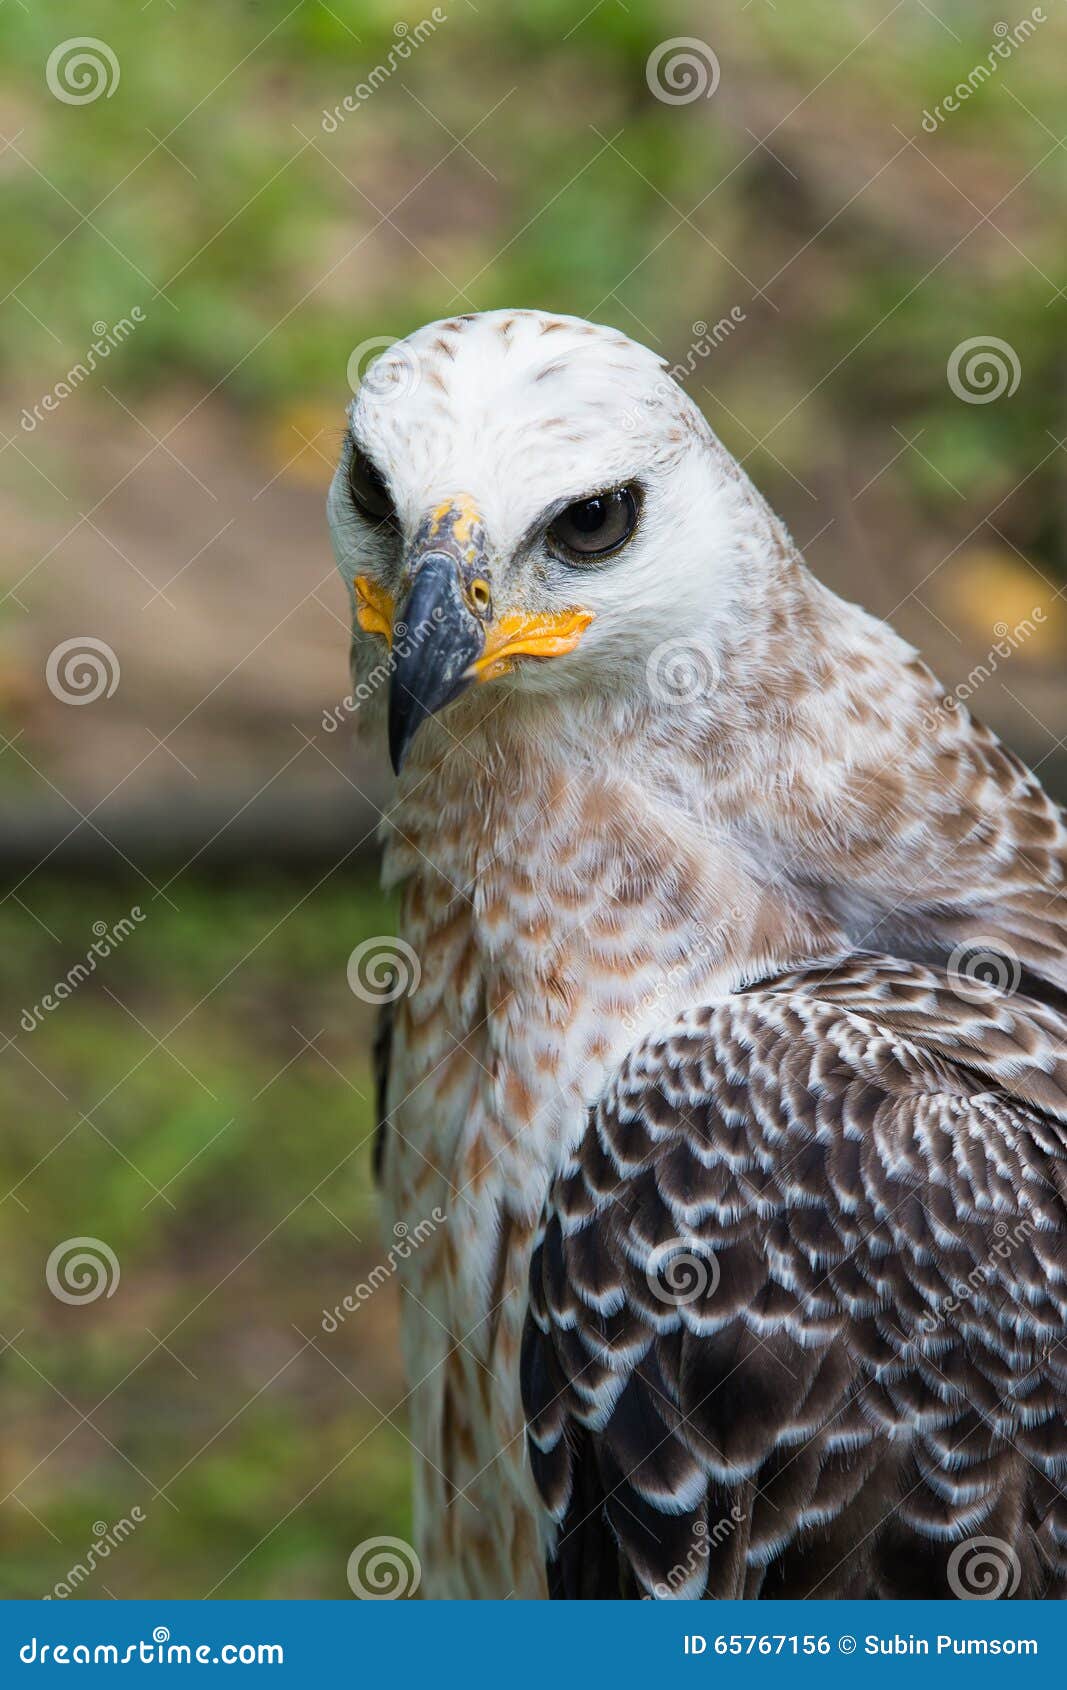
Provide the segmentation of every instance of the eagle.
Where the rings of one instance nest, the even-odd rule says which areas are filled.
[[[1033,774],[958,702],[891,628],[815,580],[783,526],[657,354],[611,327],[524,308],[432,322],[384,351],[358,386],[327,505],[335,555],[351,596],[357,720],[398,774],[382,820],[384,883],[399,901],[396,965],[378,1033],[380,1183],[397,1261],[422,1594],[436,1598],[867,1598],[1067,1595],[1067,832]]]

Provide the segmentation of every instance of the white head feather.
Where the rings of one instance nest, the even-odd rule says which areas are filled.
[[[329,512],[338,565],[351,592],[356,575],[367,575],[396,599],[406,550],[427,512],[458,495],[468,496],[484,520],[497,611],[558,612],[578,605],[595,617],[575,653],[548,661],[520,660],[511,674],[476,692],[490,695],[498,687],[556,697],[576,686],[600,696],[632,693],[652,654],[666,642],[682,641],[718,675],[735,655],[748,618],[792,554],[786,533],[685,393],[666,373],[663,359],[614,329],[535,311],[498,311],[430,324],[386,351],[373,366],[350,408],[351,436],[383,478],[394,503],[398,532],[369,523],[352,503],[346,449],[330,491]],[[550,517],[560,506],[627,483],[641,491],[641,517],[630,541],[603,562],[576,565],[561,558],[545,537]],[[382,661],[382,640],[357,631],[353,657],[357,681]],[[470,698],[450,707],[471,718]]]

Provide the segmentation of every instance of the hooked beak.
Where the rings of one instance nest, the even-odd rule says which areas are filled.
[[[422,722],[454,700],[476,681],[486,681],[508,672],[518,656],[552,657],[575,650],[594,613],[579,609],[531,615],[515,612],[495,617],[485,531],[473,503],[463,496],[438,507],[421,525],[403,571],[402,610],[394,625],[392,599],[366,577],[356,577],[357,619],[365,630],[384,634],[391,646],[393,670],[388,711],[389,751],[394,770],[399,774],[408,749]]]
[[[388,717],[389,752],[394,771],[399,774],[408,747],[424,720],[453,700],[472,683],[471,667],[484,651],[485,629],[464,599],[455,562],[447,553],[434,551],[419,560],[414,583],[393,634],[394,669],[390,689]]]

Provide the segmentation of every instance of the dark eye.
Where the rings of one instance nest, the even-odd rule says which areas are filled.
[[[352,496],[357,506],[371,521],[378,522],[394,519],[393,503],[382,476],[372,463],[358,448],[354,447],[349,466],[349,485]]]
[[[638,502],[634,492],[628,487],[605,492],[576,502],[568,507],[556,518],[549,531],[550,538],[567,551],[582,556],[599,556],[616,550],[629,538],[635,528],[638,512]]]

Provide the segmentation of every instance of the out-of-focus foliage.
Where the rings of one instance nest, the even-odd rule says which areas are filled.
[[[693,382],[718,422],[765,440],[753,460],[772,480],[823,461],[826,437],[869,425],[924,433],[923,456],[906,454],[909,490],[934,506],[1013,487],[1055,448],[1047,431],[1060,431],[1067,304],[1061,234],[1067,152],[1058,142],[1067,18],[1058,7],[1002,59],[1002,7],[951,0],[886,9],[879,0],[695,8],[609,0],[587,12],[564,4],[437,8],[444,19],[415,42],[413,31],[432,15],[365,3],[276,0],[143,10],[119,0],[98,0],[91,23],[121,62],[120,86],[90,109],[60,105],[43,91],[44,61],[71,19],[49,1],[0,13],[0,42],[8,85],[4,127],[37,168],[0,158],[5,186],[4,273],[29,290],[28,302],[73,353],[85,347],[89,326],[140,303],[148,315],[108,378],[131,387],[185,376],[251,406],[335,396],[349,349],[365,338],[457,309],[533,303],[614,320],[679,358],[694,339],[693,327],[739,304],[749,321]],[[944,381],[947,357],[962,338],[993,332],[1016,348],[1025,377],[1016,396],[994,408],[960,406]],[[722,67],[715,96],[679,107],[651,98],[645,81],[648,53],[674,33],[707,41]],[[1017,513],[1028,543],[1057,569],[1063,564],[1062,511],[1048,509],[1049,468],[1037,470]],[[47,346],[24,316],[0,316],[4,355],[16,369],[38,368]],[[929,132],[922,119],[992,57],[996,69]],[[387,74],[331,131],[322,121],[378,67]],[[39,263],[49,246],[62,246],[62,263]]]
[[[340,876],[312,895],[281,880],[226,887],[184,882],[169,893],[179,907],[145,896],[142,922],[20,1042],[22,1060],[0,1065],[0,1196],[4,1197],[0,1332],[10,1343],[0,1360],[3,1425],[0,1449],[0,1596],[43,1596],[88,1554],[95,1526],[145,1517],[132,1536],[75,1585],[78,1596],[204,1596],[344,1596],[348,1552],[375,1531],[408,1529],[408,1447],[390,1416],[404,1395],[394,1343],[395,1288],[388,1282],[332,1332],[321,1321],[383,1258],[370,1181],[370,1010],[346,986],[346,958],[355,944],[392,926],[380,896]],[[39,882],[32,889],[33,914],[13,899],[0,904],[0,1002],[21,1016],[86,958],[94,936],[131,914],[120,890]],[[89,1235],[111,1248],[120,1268],[113,1294],[69,1305],[49,1292],[45,1265],[56,1242]]]

